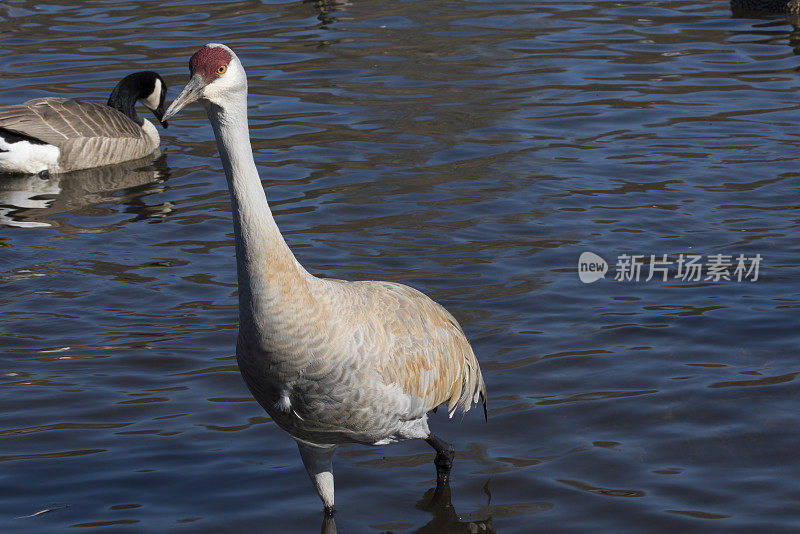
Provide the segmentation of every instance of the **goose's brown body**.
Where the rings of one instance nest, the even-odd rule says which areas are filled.
[[[52,173],[66,172],[122,162],[147,156],[158,148],[160,141],[159,135],[155,127],[147,121],[141,126],[119,111],[109,106],[81,100],[52,97],[31,100],[22,104],[0,107],[0,128],[47,144],[58,148],[58,155],[55,161],[44,168],[32,169],[30,173],[45,170]]]
[[[56,174],[120,163],[139,159],[154,153],[159,147],[160,137],[154,125],[138,116],[135,109],[137,101],[151,110],[164,128],[168,124],[162,120],[166,85],[160,75],[152,71],[140,71],[125,76],[113,89],[106,105],[81,100],[56,97],[37,98],[21,104],[0,107],[0,173],[19,173],[30,174],[45,173]]]

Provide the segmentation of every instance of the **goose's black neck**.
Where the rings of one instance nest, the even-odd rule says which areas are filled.
[[[107,105],[116,109],[127,116],[139,125],[143,125],[143,119],[138,116],[135,107],[137,100],[148,97],[153,91],[155,86],[156,73],[148,71],[144,71],[131,74],[122,79],[112,91],[108,100]]]

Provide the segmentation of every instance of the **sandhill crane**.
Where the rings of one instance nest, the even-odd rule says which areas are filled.
[[[144,157],[153,153],[159,146],[161,137],[153,124],[137,115],[134,104],[138,101],[151,110],[164,127],[168,125],[162,119],[167,86],[157,72],[143,71],[131,74],[122,79],[113,90],[106,105],[75,99],[52,97],[34,99],[21,104],[0,107],[0,172],[33,174],[40,173],[61,173],[123,162]]]
[[[314,277],[299,264],[284,240],[271,213],[252,154],[247,119],[247,77],[239,59],[228,46],[211,43],[198,50],[189,60],[191,79],[164,115],[166,120],[195,99],[202,102],[212,126],[231,195],[238,277],[240,327],[236,350],[241,375],[255,398],[281,428],[296,440],[303,463],[329,515],[335,510],[332,457],[338,445],[349,443],[380,445],[404,439],[425,439],[436,451],[437,483],[447,482],[455,449],[429,431],[426,413],[445,403],[451,415],[458,407],[465,411],[481,398],[486,411],[486,391],[479,365],[458,322],[444,308],[420,292],[402,284],[373,281],[352,282]]]

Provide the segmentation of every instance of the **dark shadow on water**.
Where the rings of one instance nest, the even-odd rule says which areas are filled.
[[[334,517],[325,516],[322,523],[321,530],[321,534],[337,534],[337,530]]]
[[[800,55],[800,12],[790,12],[788,0],[763,1],[755,0],[731,1],[732,18],[757,19],[765,22],[756,24],[747,32],[763,36],[763,40],[757,42],[770,43],[778,39],[782,41],[785,37],[784,29],[787,22],[791,27],[788,36],[788,43],[796,55]]]
[[[313,5],[317,12],[317,17],[319,20],[322,28],[326,28],[339,21],[335,14],[338,11],[345,9],[351,5],[351,2],[347,0],[303,0],[303,4],[309,4]]]
[[[165,155],[161,155],[154,161],[148,157],[116,165],[89,169],[45,177],[37,175],[0,175],[0,225],[32,228],[69,226],[63,218],[53,218],[59,214],[68,213],[91,216],[106,216],[110,210],[93,208],[100,204],[112,204],[125,206],[125,211],[135,213],[135,220],[163,215],[171,210],[169,203],[148,206],[143,200],[143,196],[160,191],[152,186],[166,181],[170,174]]]
[[[793,5],[793,0],[731,0],[730,6],[734,16],[741,17],[745,17],[772,14],[787,14],[796,9]]]
[[[449,484],[442,484],[428,490],[417,504],[416,508],[433,514],[433,519],[425,525],[414,531],[417,534],[426,534],[443,533],[450,534],[473,533],[496,533],[491,524],[491,519],[468,521],[461,521],[452,504],[451,499],[452,494]]]
[[[451,502],[452,492],[448,483],[443,483],[426,491],[414,508],[430,513],[433,517],[429,522],[415,530],[411,531],[415,534],[458,534],[497,533],[491,523],[491,518],[468,521],[461,521]],[[324,517],[321,529],[321,534],[336,534],[337,530],[334,517]],[[384,531],[384,534],[393,534],[393,531]]]

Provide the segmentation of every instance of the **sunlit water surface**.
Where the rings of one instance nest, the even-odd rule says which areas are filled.
[[[480,359],[489,392],[488,424],[477,410],[449,421],[440,410],[431,427],[458,449],[450,493],[433,500],[432,450],[422,442],[341,449],[336,457],[338,532],[611,532],[794,532],[800,529],[798,361],[798,177],[798,61],[791,19],[732,17],[727,2],[504,2],[476,1],[218,2],[83,1],[60,5],[28,0],[9,0],[0,7],[0,106],[50,94],[104,99],[117,80],[133,70],[154,69],[166,76],[173,99],[187,78],[187,59],[204,42],[226,42],[238,52],[250,76],[249,112],[255,158],[279,225],[298,258],[314,274],[347,279],[395,280],[415,286],[447,306],[462,323]],[[0,180],[0,531],[35,533],[73,527],[106,532],[330,532],[293,444],[250,397],[235,367],[236,283],[229,200],[211,129],[199,105],[171,121],[159,159],[45,180],[35,177]],[[650,254],[675,262],[680,255],[762,257],[757,279],[678,281],[677,263],[647,282]],[[577,277],[578,256],[588,250],[611,263],[606,278],[586,285]],[[640,280],[617,281],[617,260],[624,254],[646,257]]]

